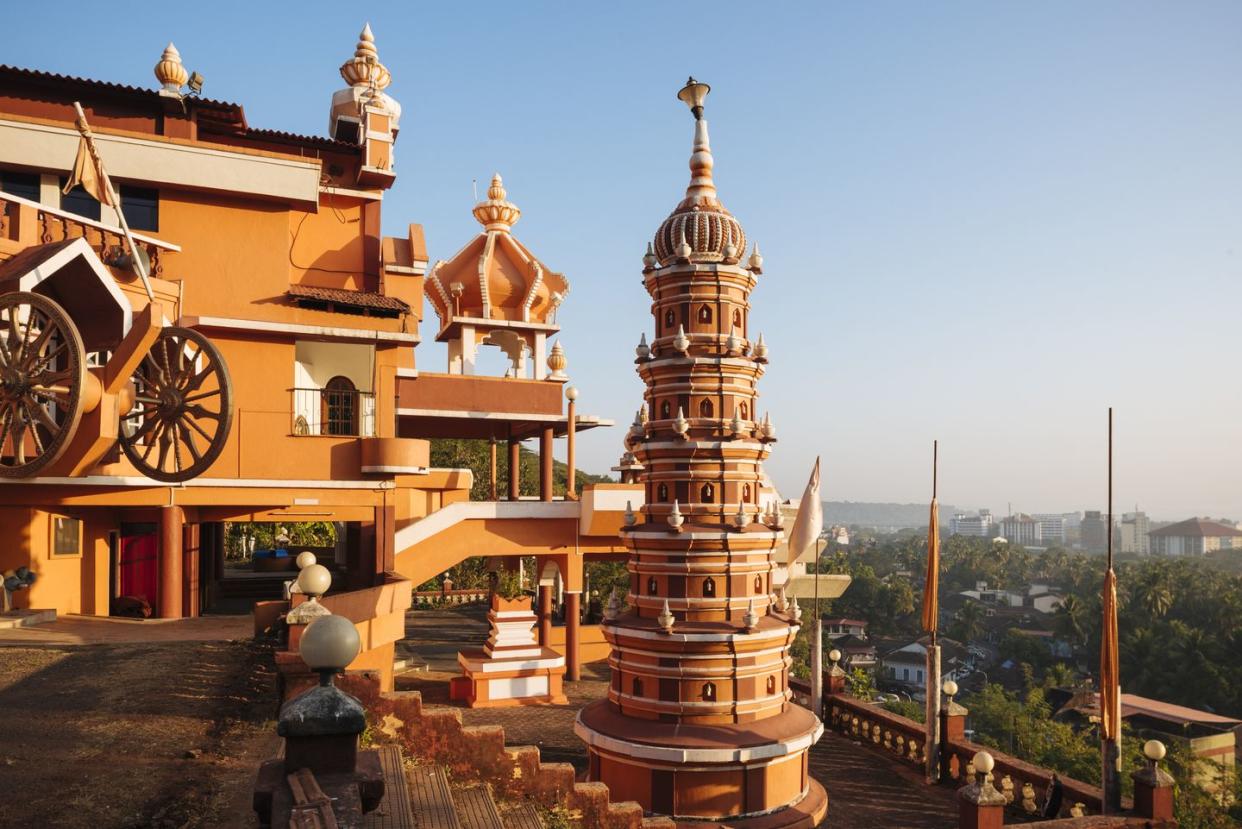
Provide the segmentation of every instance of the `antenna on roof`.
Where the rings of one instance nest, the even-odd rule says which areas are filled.
[[[471,180],[472,181],[473,201],[477,203],[479,199],[478,200],[477,183],[477,178]]]

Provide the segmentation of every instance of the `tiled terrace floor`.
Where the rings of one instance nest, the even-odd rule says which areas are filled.
[[[826,733],[811,753],[811,772],[829,791],[829,816],[822,829],[952,829],[957,826],[955,797],[952,789],[927,786],[915,770],[891,762],[886,756],[833,733]],[[586,767],[585,747],[571,729],[577,709],[607,693],[607,668],[600,663],[584,666],[582,682],[566,683],[569,706],[532,706],[496,709],[460,709],[466,724],[495,724],[505,727],[507,743],[539,745],[545,760],[573,763],[580,772]],[[407,640],[403,645],[415,663],[431,670],[406,673],[398,678],[399,688],[422,691],[426,704],[447,706],[447,679],[456,673],[456,649],[480,644],[486,637],[486,625],[481,608],[462,609],[418,611],[407,614]]]

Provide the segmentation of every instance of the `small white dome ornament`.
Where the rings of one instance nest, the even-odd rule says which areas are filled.
[[[630,428],[629,433],[630,437],[636,440],[642,440],[646,435],[645,428],[641,420],[640,414],[637,410],[635,416]]]
[[[635,350],[637,361],[641,362],[649,360],[651,356],[651,351],[644,332],[640,337],[640,341]]]
[[[157,80],[161,85],[161,93],[170,96],[180,97],[180,88],[185,85],[189,78],[189,74],[182,64],[181,56],[173,43],[169,42],[153,71]]]
[[[661,612],[657,617],[658,623],[665,633],[672,633],[675,621],[675,617],[671,612],[667,598],[665,598]]]
[[[756,362],[765,363],[768,361],[768,346],[765,344],[763,334],[760,333],[753,350],[753,357]]]
[[[748,609],[743,618],[743,623],[748,631],[753,630],[757,627],[760,619],[754,608],[754,598],[749,601]]]
[[[624,520],[625,526],[630,527],[634,526],[637,520],[636,515],[633,510],[631,501],[627,500],[624,516]]]
[[[779,506],[780,505],[774,503],[772,509],[772,529],[779,530],[783,528],[784,519],[784,515]]]
[[[762,438],[766,441],[776,441],[776,431],[770,417],[770,413],[765,412],[764,420],[761,429]]]
[[[788,608],[788,603],[785,591],[785,587],[782,585],[777,591],[774,597],[774,604],[778,612],[785,612]]]
[[[684,517],[679,508],[679,502],[675,499],[672,509],[667,517],[667,521],[670,527],[674,530],[679,531],[685,521]]]
[[[755,274],[762,274],[763,258],[760,253],[757,242],[755,242],[752,249],[752,252],[748,260],[748,269]]]
[[[727,264],[735,264],[738,260],[738,250],[736,246],[730,242],[725,245],[722,252],[724,262]]]
[[[684,225],[679,232],[679,242],[676,249],[676,255],[679,261],[688,262],[693,252],[693,249],[686,239]]]
[[[739,531],[744,530],[748,527],[751,522],[751,518],[748,512],[746,511],[744,502],[739,499],[738,509],[733,518],[733,524]]]
[[[674,349],[684,354],[687,352],[690,342],[684,330],[684,325],[679,325],[679,329],[673,341]]]
[[[679,407],[676,419],[674,421],[673,428],[680,438],[687,439],[690,425],[688,420],[684,416],[683,409]]]
[[[802,613],[800,603],[795,599],[791,604],[791,617],[795,623],[801,621]]]
[[[547,365],[551,372],[548,376],[550,380],[567,380],[568,376],[565,372],[567,362],[561,342],[558,339],[553,345],[550,353],[547,359]]]
[[[741,418],[739,413],[736,411],[730,423],[730,430],[732,435],[737,438],[743,437],[745,433],[745,423]]]
[[[645,428],[649,422],[649,409],[647,404],[645,401],[640,407],[638,411],[639,421]]]
[[[743,352],[743,342],[737,335],[737,331],[736,326],[733,326],[726,341],[726,351],[731,356],[735,356]]]
[[[642,259],[644,267],[644,270],[654,270],[658,261],[654,251],[652,242],[648,242],[645,254]]]

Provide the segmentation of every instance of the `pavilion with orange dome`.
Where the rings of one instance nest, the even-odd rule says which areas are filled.
[[[574,728],[589,747],[589,779],[607,783],[614,799],[634,799],[654,814],[670,816],[688,826],[815,827],[827,813],[826,791],[808,773],[808,752],[824,729],[813,713],[791,702],[789,649],[799,628],[799,610],[776,584],[774,553],[784,538],[779,519],[766,505],[769,495],[761,466],[776,436],[769,417],[758,418],[756,384],[767,362],[767,349],[749,335],[750,294],[763,270],[757,249],[743,262],[747,240],[741,225],[718,199],[703,104],[709,87],[692,79],[678,95],[695,114],[695,133],[687,194],[659,228],[644,260],[644,283],[653,300],[654,338],[639,345],[637,371],[647,385],[643,407],[628,435],[623,467],[644,485],[646,505],[624,532],[631,580],[628,611],[613,601],[603,630],[612,650],[609,696],[582,709]]]

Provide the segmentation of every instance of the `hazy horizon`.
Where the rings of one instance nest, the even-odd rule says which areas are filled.
[[[159,9],[132,3],[76,6],[69,26],[62,6],[23,4],[8,13],[12,31],[1,60],[11,64],[154,88],[151,70],[169,39],[206,79],[203,96],[242,103],[251,126],[323,135],[331,94],[344,85],[337,73],[368,19],[404,112],[396,152],[398,183],[384,198],[384,232],[397,236],[409,222],[424,223],[432,259],[448,258],[475,233],[472,186],[498,170],[523,214],[515,235],[573,284],[558,320],[582,411],[618,421],[580,439],[579,466],[597,473],[612,467],[643,389],[632,365],[634,343],[653,328],[639,260],[652,233],[684,193],[693,122],[674,94],[690,73],[714,86],[707,107],[721,198],[763,250],[766,269],[753,296],[752,332],[764,332],[773,360],[759,388],[780,437],[766,467],[785,497],[799,498],[815,455],[823,456],[823,499],[917,503],[930,498],[931,442],[940,439],[940,498],[948,503],[1043,513],[1105,508],[1105,408],[1116,406],[1115,511],[1139,508],[1164,521],[1202,515],[1242,517],[1242,438],[1235,325],[1242,300],[1238,239],[1242,231],[1242,4],[1057,1],[1034,4],[714,4],[710,14],[670,15],[665,3],[573,7],[537,4],[297,4],[220,3]],[[444,347],[427,341],[417,351],[420,369],[443,371]]]

